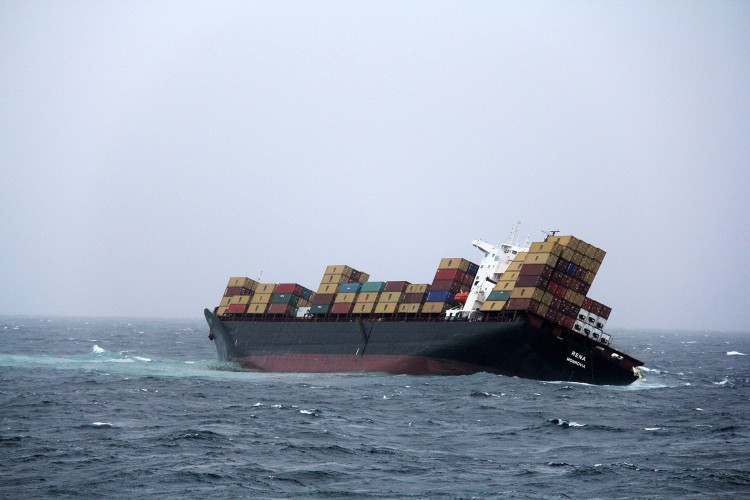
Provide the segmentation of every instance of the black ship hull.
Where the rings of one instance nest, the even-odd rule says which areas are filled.
[[[327,372],[375,372],[420,375],[463,375],[484,372],[548,381],[568,381],[604,385],[628,385],[640,377],[635,367],[643,364],[631,357],[574,332],[547,325],[536,317],[522,317],[514,321],[448,321],[442,320],[374,321],[319,319],[300,319],[220,320],[207,309],[205,313],[220,361],[235,362],[248,369],[267,372],[295,372],[304,373]]]

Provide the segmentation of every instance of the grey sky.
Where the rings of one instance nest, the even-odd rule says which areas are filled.
[[[2,170],[0,273],[0,314],[23,314],[199,317],[203,307],[217,305],[229,275],[247,275],[268,282],[298,282],[315,290],[327,264],[349,264],[379,279],[430,282],[441,256],[460,256],[479,261],[471,239],[504,240],[516,219],[523,222],[518,236],[542,239],[542,228],[577,235],[609,252],[589,296],[613,307],[611,326],[747,330],[750,319],[749,266],[750,4],[746,2],[61,2],[4,1],[0,6],[0,163]]]

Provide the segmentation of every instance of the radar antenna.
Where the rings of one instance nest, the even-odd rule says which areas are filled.
[[[520,219],[514,225],[509,236],[509,243],[513,246],[515,246],[516,238],[519,227],[521,223]]]
[[[546,234],[545,241],[547,241],[550,236],[554,236],[561,231],[559,230],[554,230],[548,231],[542,230],[542,232]]]

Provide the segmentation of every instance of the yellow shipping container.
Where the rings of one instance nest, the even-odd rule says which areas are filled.
[[[319,294],[334,294],[338,292],[339,284],[336,284],[333,283],[329,284],[321,284],[317,290],[318,295]]]
[[[544,292],[544,293],[541,300],[542,303],[548,306],[551,305],[553,299],[553,295],[552,294],[548,292]]]
[[[364,283],[368,281],[369,281],[370,276],[368,273],[362,272],[361,273],[359,283]]]
[[[495,311],[496,312],[502,310],[505,305],[508,301],[500,300],[495,300],[491,301],[485,301],[481,307],[480,306],[480,311],[489,312]]]
[[[552,253],[534,253],[530,252],[526,260],[525,264],[540,264],[547,265],[553,267],[558,263],[559,256]]]
[[[396,292],[382,292],[378,301],[380,303],[396,303],[400,301],[404,293]]]
[[[594,260],[591,265],[589,269],[591,271],[594,273],[597,273],[600,268],[601,264],[601,262]]]
[[[250,278],[244,277],[230,277],[227,287],[243,287],[248,289],[254,292],[258,283]]]
[[[556,242],[557,243],[572,250],[576,250],[581,240],[573,236],[567,235],[569,236],[560,236],[556,235],[548,237],[548,241]]]
[[[226,312],[228,308],[227,306],[221,306],[217,308],[216,315],[217,316],[219,317],[224,315]]]
[[[500,281],[508,281],[515,282],[517,279],[519,275],[519,271],[505,271],[501,276]]]
[[[596,248],[596,252],[594,258],[597,262],[602,263],[606,254],[606,252],[600,248]]]
[[[252,304],[265,304],[269,303],[272,295],[272,293],[256,293],[253,297],[250,302]]]
[[[530,298],[539,301],[543,299],[544,294],[544,290],[538,288],[532,287],[515,287],[511,293],[511,298]]]
[[[544,242],[533,242],[529,249],[529,254],[540,253],[550,253],[559,257],[563,249],[562,245],[558,243],[550,241]],[[528,256],[526,262],[528,262]]]
[[[354,303],[358,294],[354,292],[350,292],[352,293],[338,293],[335,298],[334,301],[336,303]]]
[[[259,283],[255,291],[256,294],[260,293],[265,294],[271,294],[275,291],[277,284],[273,283],[265,284],[261,284]]]
[[[583,254],[582,254],[578,252],[574,252],[572,258],[569,260],[575,264],[579,266],[581,266],[584,257]]]
[[[249,304],[253,295],[242,295],[238,296],[235,296],[234,299],[236,299],[234,303],[239,304]]]
[[[364,303],[356,302],[353,308],[352,313],[357,314],[369,314],[373,312],[375,308],[375,302],[368,302]]]
[[[406,287],[406,293],[424,293],[429,289],[430,285],[428,284],[411,284]]]
[[[363,303],[373,303],[373,304],[377,302],[381,292],[360,292],[356,300],[356,304]]]
[[[596,275],[596,273],[590,270],[587,270],[583,276],[582,280],[587,284],[590,285],[592,284],[594,279]]]
[[[248,307],[247,314],[264,314],[266,311],[269,305],[268,303],[251,303]]]
[[[391,314],[397,312],[398,307],[398,303],[394,302],[389,302],[385,303],[378,303],[375,308],[375,313],[381,314]]]
[[[418,313],[420,309],[421,305],[420,303],[405,303],[403,304],[399,304],[398,309],[398,313],[405,313],[409,314]]]
[[[344,265],[330,265],[326,267],[325,274],[328,275],[344,275],[348,277],[350,276],[354,270],[352,267]]]
[[[338,285],[339,284],[346,283],[349,281],[349,277],[345,275],[341,274],[325,274],[321,281],[321,285],[326,284],[334,284]]]
[[[528,252],[520,252],[514,257],[513,262],[525,262],[526,259],[528,255]]]
[[[501,281],[497,283],[493,289],[493,291],[513,290],[515,287],[515,281]]]
[[[444,258],[440,260],[439,269],[459,269],[463,271],[467,271],[471,262],[466,259],[462,258]]]
[[[450,307],[450,304],[446,302],[425,302],[422,308],[422,312],[430,314],[442,313]]]
[[[225,307],[225,308],[232,304],[232,297],[223,297],[220,302],[219,306],[221,307]]]
[[[507,271],[516,272],[520,271],[520,270],[524,264],[524,262],[518,262],[514,261],[510,263],[509,268],[508,266]],[[529,258],[527,255],[527,262]]]
[[[575,251],[569,248],[564,248],[560,256],[563,259],[570,262],[572,259],[575,252]]]

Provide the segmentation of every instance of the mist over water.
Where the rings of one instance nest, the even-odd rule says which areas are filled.
[[[131,497],[135,494],[190,497],[296,497],[455,498],[730,497],[749,492],[750,424],[750,336],[718,332],[614,331],[615,346],[645,361],[644,379],[626,387],[542,382],[484,374],[456,377],[385,376],[377,374],[268,374],[246,372],[229,363],[219,363],[201,320],[144,320],[29,318],[0,318],[0,449],[5,467],[0,496]]]

